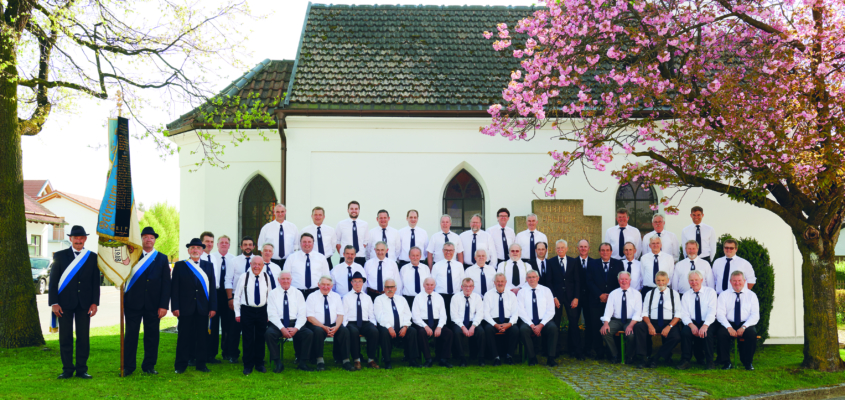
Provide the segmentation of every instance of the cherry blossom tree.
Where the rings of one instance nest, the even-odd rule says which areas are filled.
[[[845,98],[845,0],[691,0],[548,0],[545,7],[511,27],[500,23],[497,32],[484,32],[497,51],[511,51],[522,63],[503,92],[504,103],[490,106],[492,121],[481,133],[517,140],[531,140],[541,127],[551,131],[570,146],[564,151],[549,151],[553,166],[539,181],[545,182],[548,196],[555,196],[555,181],[578,167],[604,171],[613,163],[610,173],[622,183],[634,182],[661,187],[674,195],[660,199],[668,213],[677,213],[677,201],[688,189],[701,188],[728,195],[731,199],[769,210],[789,225],[803,259],[802,280],[804,307],[804,367],[835,372],[845,367],[839,355],[834,298],[834,248],[838,239],[845,209],[843,114]]]

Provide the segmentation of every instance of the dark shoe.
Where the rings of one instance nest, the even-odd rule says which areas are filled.
[[[74,376],[73,372],[63,372],[62,374],[58,375],[57,379],[69,379],[73,377]]]
[[[393,368],[391,362],[387,361],[389,362],[385,362],[384,365],[383,369],[391,369]],[[412,364],[411,367],[414,367]],[[374,361],[373,362],[374,364]]]
[[[77,371],[76,377],[83,379],[91,379],[93,378],[90,374],[86,373],[78,373]]]
[[[353,364],[353,369],[357,371],[362,369],[361,362],[359,361],[354,361]]]
[[[284,365],[281,360],[277,360],[279,361],[275,361],[275,366],[273,372],[276,373],[280,373],[284,371]]]
[[[724,364],[721,369],[724,370],[729,370],[733,368],[732,364],[729,362],[725,364]]]
[[[371,360],[373,361],[368,362],[367,367],[373,369],[380,369],[379,365],[377,364],[375,360]]]
[[[677,364],[676,369],[681,370],[686,370],[690,368],[691,366],[690,362],[688,361],[683,361],[678,365]]]
[[[461,359],[460,364],[459,362],[459,367],[467,367],[467,363],[465,359]]]
[[[478,366],[480,367],[484,367],[486,364],[484,359],[482,358],[481,357],[478,361]]]
[[[188,366],[191,367],[197,366],[196,365],[195,360],[189,360],[188,362]]]
[[[553,357],[549,357],[547,361],[547,366],[552,367],[554,367],[558,365]]]
[[[515,363],[513,357],[509,355],[508,354],[505,358],[504,363],[508,365],[514,365]]]
[[[579,355],[581,354],[574,356],[575,359],[581,361],[585,361],[585,359],[586,359],[584,355]]]
[[[431,368],[433,365],[433,360],[431,359],[428,360],[427,359],[423,365],[424,368]]]
[[[755,369],[753,365],[754,364],[748,363],[750,364],[745,364],[745,369],[749,371],[754,371]]]
[[[651,359],[647,362],[646,367],[647,368],[656,368],[657,366],[657,359]]]
[[[538,362],[536,357],[533,357],[528,360],[528,366],[532,366],[537,365]]]
[[[208,364],[220,364],[223,362],[215,358],[211,358],[205,362]]]
[[[265,373],[267,372],[266,367],[262,365],[262,366],[255,367],[255,370],[261,373]]]
[[[250,368],[244,368],[243,370],[243,374],[246,375],[250,375],[252,373],[252,369]]]
[[[416,361],[411,361],[413,362],[409,362],[408,366],[411,368],[422,368],[422,365],[418,364],[420,363]],[[389,368],[387,369],[392,369],[392,366]]]
[[[130,376],[135,371],[125,371],[124,370],[122,378],[123,376],[124,378]]]
[[[317,363],[316,366],[316,371],[325,371],[326,369],[325,363]]]
[[[454,366],[448,361],[450,360],[442,359],[438,361],[438,365],[447,368],[451,368]]]
[[[152,375],[158,375],[158,372],[154,369],[150,368],[152,369],[147,369],[143,370],[144,373]]]
[[[185,369],[181,369],[181,370],[178,369],[174,371],[176,372],[174,373],[179,374],[183,374],[185,373]]]
[[[205,366],[201,367],[197,367],[196,370],[199,372],[201,372],[208,373],[212,371]]]
[[[493,360],[493,366],[501,366],[502,364],[502,360],[498,358],[497,358]]]
[[[712,361],[711,361],[707,363],[705,367],[705,370],[711,370],[716,369],[716,366],[714,362]]]
[[[356,369],[351,363],[347,361],[342,364],[342,368],[348,371],[356,371]]]
[[[314,371],[314,368],[304,363],[300,363],[297,367],[297,369],[308,372]]]
[[[637,364],[637,368],[640,369],[642,369],[646,367],[648,363],[648,361],[646,357],[641,356],[637,356],[639,359]]]

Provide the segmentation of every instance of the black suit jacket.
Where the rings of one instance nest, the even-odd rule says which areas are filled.
[[[536,270],[540,276],[539,280],[539,284],[550,288],[551,290],[553,284],[551,272],[551,259],[541,260],[538,259],[537,262],[538,264]],[[541,274],[541,264],[545,260],[546,268],[546,275]],[[526,263],[526,265],[530,266],[530,263]]]
[[[547,268],[550,268],[550,274],[551,288],[554,295],[562,305],[571,303],[573,299],[580,297],[580,290],[581,284],[580,280],[581,268],[579,260],[566,255],[566,272],[564,273],[563,269],[559,262],[559,258],[557,257],[547,260]]]
[[[215,278],[213,265],[204,260],[200,260],[200,267],[205,273],[209,279],[208,298],[206,297],[202,282],[194,274],[186,263],[186,261],[180,261],[175,264],[172,272],[171,295],[171,311],[180,311],[180,316],[207,315],[211,311],[217,311],[217,290],[215,290]]]
[[[608,274],[604,273],[603,263],[601,259],[591,259],[588,265],[587,275],[588,291],[588,296],[590,304],[601,304],[600,297],[601,294],[607,294],[619,287],[618,278],[618,273],[623,271],[623,265],[621,261],[616,259],[611,258],[609,263]]]
[[[128,292],[126,292],[124,299],[126,309],[131,310],[157,311],[160,308],[167,309],[170,303],[171,277],[169,263],[167,257],[161,253],[157,253],[155,258],[143,273],[135,282]]]
[[[75,258],[72,247],[54,253],[53,263],[51,267],[48,300],[49,305],[58,304],[64,310],[72,310],[77,307],[88,309],[93,303],[99,306],[100,294],[100,273],[97,263],[97,253],[91,252],[83,265],[77,272],[72,280],[68,281],[61,294],[59,292],[59,282],[63,273]]]
[[[579,298],[579,302],[586,304],[585,302],[587,298],[588,287],[587,278],[587,272],[588,268],[583,268],[581,265],[581,261],[580,256],[574,258],[574,259],[579,267],[579,279],[581,294],[582,298]],[[587,265],[589,266],[593,259],[589,257],[587,259]]]

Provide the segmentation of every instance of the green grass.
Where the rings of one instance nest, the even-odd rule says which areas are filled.
[[[457,398],[472,399],[492,396],[496,393],[507,398],[543,399],[579,398],[577,393],[542,367],[518,366],[414,369],[405,367],[400,352],[394,351],[394,369],[347,372],[332,362],[330,343],[326,345],[327,372],[304,372],[294,369],[292,344],[288,344],[285,353],[285,371],[280,374],[254,372],[250,377],[242,374],[242,364],[224,364],[210,365],[211,373],[203,374],[189,367],[184,376],[173,373],[176,334],[161,333],[157,376],[139,374],[144,345],[139,345],[138,370],[131,377],[119,378],[119,326],[92,329],[90,358],[88,364],[93,380],[56,380],[61,368],[57,335],[48,335],[44,348],[0,349],[0,388],[3,398],[102,398],[249,398],[282,397],[297,399],[367,397],[386,396],[404,399],[417,398]],[[175,325],[175,317],[163,319],[162,327]]]

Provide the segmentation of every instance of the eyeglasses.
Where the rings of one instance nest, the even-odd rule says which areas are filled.
[[[724,250],[735,250],[736,248],[737,247],[732,247],[724,246]]]

